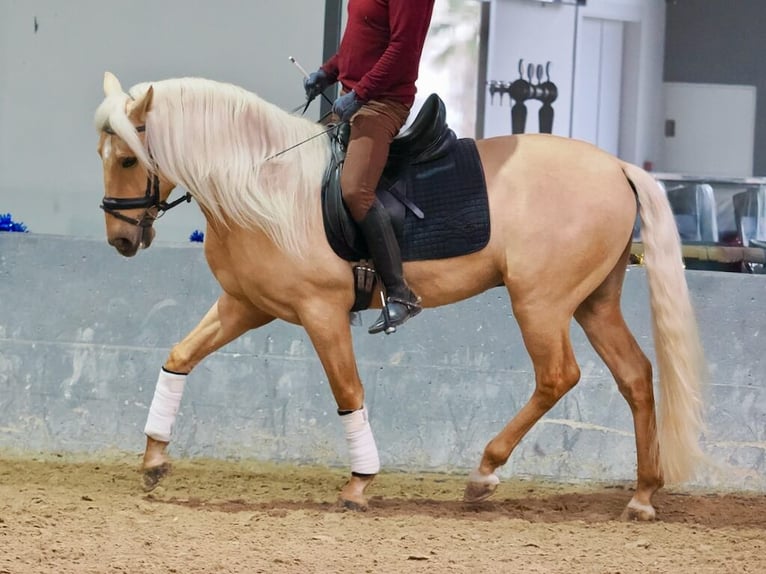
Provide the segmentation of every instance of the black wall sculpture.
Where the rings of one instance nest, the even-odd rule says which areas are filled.
[[[492,80],[487,82],[492,105],[494,105],[495,95],[499,94],[501,106],[505,93],[514,103],[511,108],[511,129],[513,134],[525,133],[527,116],[527,100],[534,100],[540,101],[542,105],[539,111],[539,125],[541,133],[552,133],[554,117],[554,110],[552,104],[557,98],[558,94],[557,86],[550,79],[551,61],[547,62],[545,68],[540,63],[536,66],[531,63],[526,67],[527,79],[524,78],[524,60],[519,59],[519,78],[512,82]]]

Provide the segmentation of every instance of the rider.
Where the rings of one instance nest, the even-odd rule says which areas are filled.
[[[404,280],[400,250],[388,213],[376,197],[375,190],[385,166],[391,141],[406,121],[414,101],[419,63],[435,0],[349,0],[347,25],[337,53],[303,81],[307,97],[312,99],[339,80],[342,87],[341,95],[333,102],[332,112],[343,122],[350,121],[351,129],[341,180],[343,198],[364,236],[378,274],[385,288],[386,302],[380,317],[369,329],[369,333],[390,332],[421,311],[420,299],[408,286]]]

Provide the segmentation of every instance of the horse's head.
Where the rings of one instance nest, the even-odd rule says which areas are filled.
[[[168,206],[166,200],[175,186],[162,176],[152,160],[146,142],[147,118],[151,109],[154,92],[151,85],[133,97],[124,92],[117,78],[107,71],[104,78],[104,88],[105,98],[96,113],[96,125],[99,132],[98,151],[103,164],[105,194],[101,206],[104,211],[108,243],[126,257],[134,256],[140,247],[147,248],[154,238],[153,222]]]

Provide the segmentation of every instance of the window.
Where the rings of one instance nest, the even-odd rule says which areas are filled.
[[[410,119],[414,117],[422,102],[432,93],[437,93],[444,100],[447,110],[447,121],[459,137],[477,137],[477,91],[480,67],[479,61],[482,2],[475,0],[449,0],[435,3],[430,30],[424,47],[417,84],[418,92]]]

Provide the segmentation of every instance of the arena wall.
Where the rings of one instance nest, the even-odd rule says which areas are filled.
[[[144,438],[142,432],[157,373],[172,344],[188,332],[220,294],[207,267],[200,244],[156,244],[133,259],[123,259],[102,240],[0,232],[0,450],[28,453],[94,454],[111,451],[142,453]],[[534,377],[504,290],[497,288],[471,300],[427,312],[392,337],[370,336],[363,327],[354,327],[355,347],[382,462],[386,469],[463,471],[476,465],[485,444],[529,398]],[[346,466],[347,461],[341,426],[327,382],[308,339],[301,329],[279,321],[238,339],[202,363],[190,376],[171,448],[174,457],[249,458]],[[694,484],[766,491],[766,417],[764,276],[686,271],[713,377],[707,393],[709,430],[703,440],[715,466],[696,478]],[[572,334],[583,380],[523,440],[500,476],[518,475],[566,480],[632,480],[635,475],[635,448],[630,413],[610,375],[575,324]],[[643,268],[630,267],[622,299],[626,317],[644,351],[654,358],[646,279]],[[362,313],[365,325],[375,319],[374,311]]]

